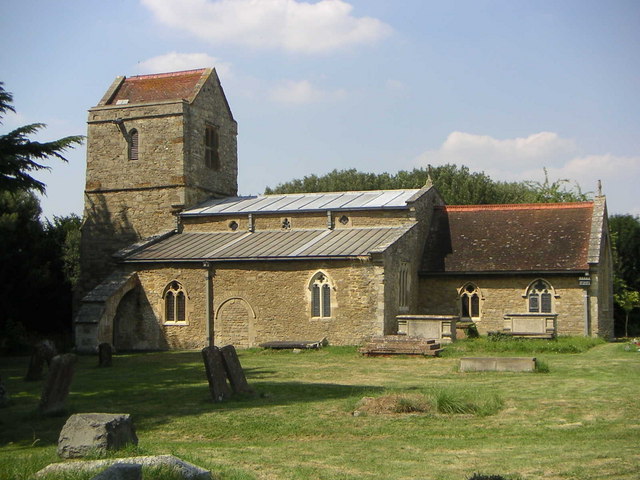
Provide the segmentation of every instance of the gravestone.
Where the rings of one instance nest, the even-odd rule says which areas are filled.
[[[221,348],[220,351],[222,355],[229,382],[234,393],[247,394],[253,393],[253,391],[248,384],[236,351],[234,345],[228,345]]]
[[[50,340],[42,340],[35,345],[30,360],[27,373],[25,377],[25,381],[37,381],[43,379],[43,369],[45,361],[50,368],[53,357],[57,354],[55,344]]]
[[[223,359],[219,348],[215,346],[204,347],[202,353],[208,382],[211,395],[214,402],[220,402],[229,398],[232,392],[227,382],[227,377]]]
[[[112,364],[112,347],[110,343],[101,343],[98,347],[99,367],[110,367]]]
[[[52,360],[57,354],[57,350],[55,344],[52,340],[45,339],[41,341],[36,345],[36,350],[40,351],[41,354],[46,362],[48,367],[50,368]]]
[[[10,398],[5,386],[0,376],[0,408],[5,407],[10,404]]]
[[[44,384],[39,406],[39,411],[43,414],[55,414],[64,411],[65,407],[65,403],[68,395],[75,370],[75,365],[78,358],[73,354],[56,355],[52,360],[48,376]]]
[[[72,415],[65,424],[59,435],[57,453],[62,458],[78,458],[93,454],[102,454],[119,449],[130,443],[137,445],[138,440],[130,414],[86,413]]]

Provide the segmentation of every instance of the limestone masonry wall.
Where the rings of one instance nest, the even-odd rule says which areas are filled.
[[[514,275],[510,276],[436,276],[420,279],[419,310],[421,314],[460,315],[459,289],[470,282],[477,286],[481,296],[480,307],[480,319],[476,324],[480,333],[491,331],[502,331],[504,323],[504,315],[508,313],[524,313],[528,312],[527,299],[523,297],[529,284],[539,278],[544,278],[555,290],[554,307],[553,312],[557,313],[558,335],[584,335],[584,289],[578,286],[578,276],[554,276],[544,277],[529,275],[518,276]]]
[[[382,268],[369,263],[356,261],[326,262],[297,261],[293,262],[249,262],[241,264],[212,264],[212,293],[211,324],[216,344],[222,345],[231,343],[240,348],[250,347],[269,340],[319,340],[326,337],[330,343],[340,345],[361,343],[365,337],[383,333],[382,317],[377,310],[381,307],[373,300],[381,289]],[[158,325],[163,337],[156,348],[203,348],[207,343],[206,306],[206,268],[200,265],[170,265],[137,270],[141,285],[140,301],[143,323]],[[173,280],[179,281],[187,292],[187,323],[180,325],[164,325],[163,297],[164,289]],[[319,270],[326,274],[332,287],[332,315],[328,318],[311,318],[310,280]]]

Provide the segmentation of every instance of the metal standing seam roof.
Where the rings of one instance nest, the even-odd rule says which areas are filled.
[[[217,261],[252,260],[291,260],[357,258],[383,250],[411,229],[413,225],[401,227],[306,230],[289,230],[277,231],[189,233],[176,234],[136,251],[124,258],[125,262]]]
[[[197,207],[186,211],[180,214],[184,217],[260,213],[271,213],[354,210],[401,209],[409,208],[408,201],[420,190],[416,189],[409,189],[405,190],[389,190],[294,194],[267,195],[211,199]]]

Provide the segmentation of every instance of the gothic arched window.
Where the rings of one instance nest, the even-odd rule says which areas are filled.
[[[320,272],[314,276],[310,283],[311,297],[311,316],[317,318],[326,318],[331,317],[332,309],[332,289],[327,276]]]
[[[186,307],[187,297],[183,287],[178,281],[172,281],[166,288],[163,296],[164,302],[164,319],[165,323],[186,323]]]
[[[530,285],[526,295],[528,306],[528,313],[553,313],[553,290],[549,283],[541,279],[539,279]]]
[[[466,284],[461,291],[460,298],[461,313],[460,315],[462,320],[475,320],[480,318],[480,295],[477,287],[473,284]]]
[[[136,128],[130,130],[129,134],[128,151],[128,160],[138,160],[139,156],[139,134]]]

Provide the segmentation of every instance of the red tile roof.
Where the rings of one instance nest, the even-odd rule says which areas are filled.
[[[191,98],[196,91],[196,88],[206,71],[206,69],[184,71],[159,74],[135,76],[126,78],[109,101],[107,104],[113,105],[120,101],[128,100],[128,103],[141,103],[162,101],[187,99]]]
[[[500,205],[445,206],[436,208],[431,232],[427,241],[423,258],[423,273],[432,273],[527,272],[550,272],[579,271],[588,269],[587,259],[593,210],[593,202],[576,203]]]

